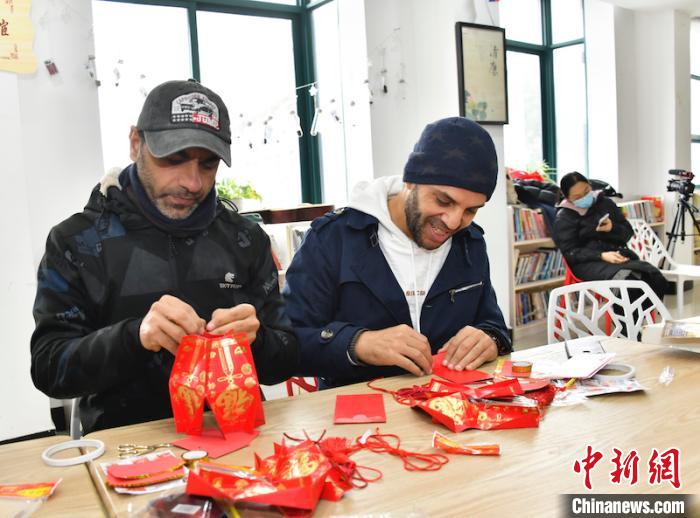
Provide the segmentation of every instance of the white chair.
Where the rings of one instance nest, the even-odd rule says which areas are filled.
[[[683,283],[687,280],[700,280],[700,266],[678,263],[671,257],[658,236],[645,221],[638,219],[630,219],[629,221],[634,231],[634,235],[628,242],[628,247],[636,253],[642,260],[650,263],[660,269],[661,273],[670,281],[676,283],[677,295],[676,301],[677,305],[678,318],[682,317],[684,301]],[[661,267],[665,261],[665,268]]]
[[[663,321],[670,319],[671,315],[663,303],[644,281],[589,281],[559,287],[551,291],[549,298],[547,323],[548,327],[548,342],[552,343],[588,335],[603,335],[608,334],[599,326],[608,315],[611,322],[610,336],[636,340],[644,325],[654,323],[653,312],[657,312]],[[642,295],[632,301],[628,292],[632,289],[642,290]],[[613,311],[616,305],[618,312]]]

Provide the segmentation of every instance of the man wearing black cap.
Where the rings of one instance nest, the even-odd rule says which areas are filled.
[[[336,386],[407,371],[416,375],[430,374],[433,354],[445,350],[444,364],[455,370],[472,369],[511,351],[506,327],[490,281],[489,265],[482,229],[472,222],[479,208],[485,204],[495,189],[498,170],[495,148],[489,134],[475,122],[455,116],[427,125],[407,162],[403,177],[382,177],[370,183],[361,183],[354,189],[349,207],[316,219],[287,271],[284,294],[287,310],[302,347],[299,375],[322,377],[323,386]]]
[[[220,159],[230,166],[230,126],[227,108],[217,94],[194,81],[169,81],[158,86],[149,93],[137,123],[129,135],[132,164],[120,172],[108,173],[92,192],[85,210],[52,228],[38,274],[38,288],[34,308],[36,328],[31,340],[32,376],[35,386],[53,398],[79,398],[83,433],[172,416],[167,381],[180,340],[186,334],[235,332],[245,333],[251,345],[260,383],[273,384],[288,378],[298,360],[298,344],[284,313],[268,236],[257,226],[222,205],[216,196],[215,179]]]

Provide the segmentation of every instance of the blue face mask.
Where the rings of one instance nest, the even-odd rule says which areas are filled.
[[[572,202],[577,207],[583,209],[587,209],[591,207],[594,201],[594,198],[592,192],[590,192],[584,196],[584,197]]]

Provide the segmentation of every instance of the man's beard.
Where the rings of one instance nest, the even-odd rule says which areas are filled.
[[[427,246],[422,236],[422,230],[426,225],[431,224],[426,217],[424,218],[419,206],[418,195],[418,188],[417,186],[412,189],[407,198],[405,206],[405,216],[408,229],[415,243],[421,248],[428,250],[433,250],[442,245],[433,246]],[[433,218],[435,227],[442,229],[451,234],[439,218]]]
[[[141,183],[150,201],[159,212],[166,217],[173,220],[183,220],[189,217],[196,209],[200,203],[197,197],[185,189],[179,189],[173,192],[170,191],[157,194],[154,189],[152,180],[153,176],[152,172],[145,164],[143,159],[139,157],[137,160],[137,166]],[[187,207],[169,204],[167,202],[167,196],[174,195],[184,198],[189,198],[197,200],[193,205]]]

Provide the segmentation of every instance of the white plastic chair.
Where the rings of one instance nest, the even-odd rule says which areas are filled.
[[[700,266],[678,263],[671,257],[658,236],[644,220],[636,219],[630,219],[629,221],[634,231],[634,235],[628,242],[628,247],[636,253],[642,260],[650,263],[660,269],[665,278],[676,283],[677,296],[676,300],[678,317],[682,317],[684,301],[683,283],[687,280],[700,280]],[[665,262],[667,266],[663,270],[661,266]]]
[[[624,337],[636,341],[644,325],[654,323],[653,312],[657,312],[663,321],[670,319],[671,315],[663,303],[644,281],[614,280],[612,281],[588,281],[559,287],[551,291],[549,298],[547,323],[548,327],[548,342],[553,343],[588,335],[608,335],[599,325],[608,314],[611,321],[610,337]],[[643,294],[634,300],[630,300],[630,289],[639,289]],[[642,307],[648,300],[651,304],[646,308]],[[615,306],[622,308],[617,310],[621,315],[614,311]]]

